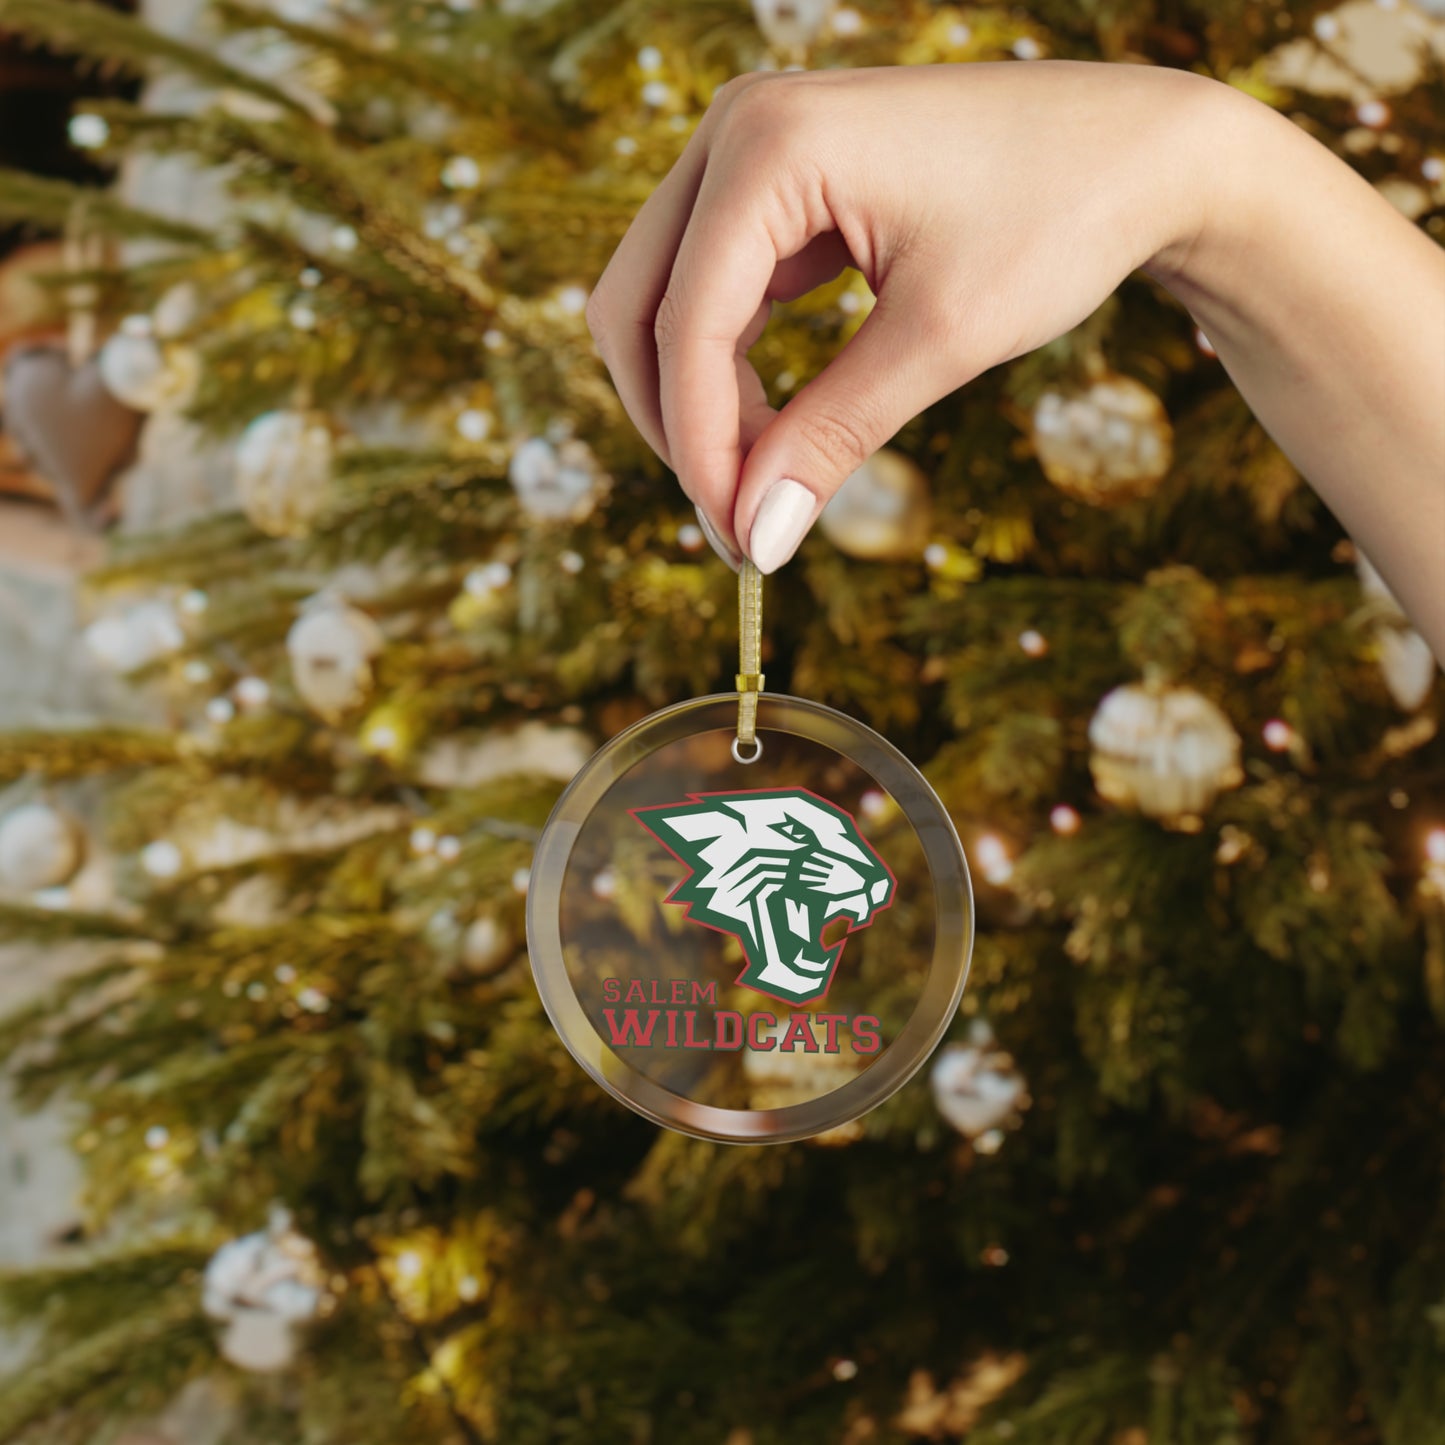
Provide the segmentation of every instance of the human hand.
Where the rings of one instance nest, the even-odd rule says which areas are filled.
[[[1131,270],[1188,242],[1202,221],[1200,185],[1221,84],[1187,73],[1159,68],[1056,61],[745,74],[723,85],[676,164],[640,210],[590,297],[587,320],[624,405],[647,442],[677,475],[714,547],[735,566],[744,550],[765,574],[786,563],[841,482],[914,415],[985,370],[1047,343],[1085,319]],[[851,265],[860,271],[877,298],[871,314],[837,357],[778,412],[746,355],[770,318],[772,302],[803,295]]]

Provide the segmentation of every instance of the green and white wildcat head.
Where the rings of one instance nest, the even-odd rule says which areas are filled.
[[[632,809],[632,815],[691,871],[665,901],[687,905],[689,919],[738,937],[748,963],[736,982],[789,1003],[804,1003],[826,995],[847,938],[825,946],[821,935],[832,918],[844,917],[848,933],[868,925],[892,900],[896,881],[846,811],[804,789],[692,794],[683,802]]]

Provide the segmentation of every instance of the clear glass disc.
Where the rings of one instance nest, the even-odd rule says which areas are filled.
[[[956,1012],[966,979],[974,932],[973,897],[964,853],[943,804],[915,766],[881,735],[845,714],[805,699],[764,693],[756,730],[762,749],[752,761],[738,761],[736,694],[701,697],[650,715],[606,744],[574,778],[555,806],[536,849],[528,891],[527,933],[534,978],[547,1013],[574,1058],[612,1096],[656,1123],[694,1136],[732,1142],[785,1142],[842,1129],[897,1091],[926,1061]]]

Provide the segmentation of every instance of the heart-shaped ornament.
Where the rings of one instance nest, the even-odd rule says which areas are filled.
[[[107,389],[95,359],[74,366],[63,346],[48,344],[19,346],[7,355],[4,366],[4,425],[16,447],[54,488],[60,506],[73,525],[93,527],[102,520],[108,488],[119,470],[133,458],[145,415],[119,402]]]

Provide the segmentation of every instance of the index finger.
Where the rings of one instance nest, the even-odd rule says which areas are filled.
[[[668,284],[672,264],[693,208],[707,162],[710,139],[722,112],[736,95],[763,77],[758,72],[735,77],[721,87],[676,162],[641,205],[593,289],[586,311],[588,326],[627,413],[649,446],[675,472],[658,398],[658,364],[654,335],[655,318]]]
[[[750,150],[744,167],[715,151],[710,154],[654,323],[661,417],[674,468],[690,496],[724,537],[734,535],[733,510],[743,462],[740,394],[736,360],[740,342],[767,312],[770,285],[781,261],[799,252],[810,238],[802,205],[780,205],[766,168]]]

